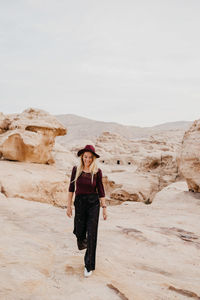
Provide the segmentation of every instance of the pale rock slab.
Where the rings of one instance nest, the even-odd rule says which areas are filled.
[[[150,203],[153,199],[155,195],[159,190],[159,182],[157,176],[156,176],[152,174],[144,174],[132,172],[119,172],[109,173],[108,175],[109,181],[114,182],[113,187],[114,187],[110,192],[110,198],[114,200],[127,201],[136,201]]]
[[[185,134],[183,138],[181,152],[180,150],[179,165],[179,169],[182,175],[186,181],[188,186],[188,189],[193,191],[196,192],[200,192],[200,120],[196,120]]]
[[[47,203],[57,206],[66,207],[67,201],[67,196],[68,190],[69,180],[65,173],[58,170],[53,166],[44,165],[29,163],[20,162],[16,162],[0,161],[0,180],[1,192],[7,197],[23,198],[29,200]]]
[[[1,192],[0,193],[0,201],[6,200],[7,199],[5,195]]]
[[[120,205],[108,207],[108,219],[103,221],[102,209],[100,213],[98,235],[98,241],[96,253],[96,268],[90,278],[84,278],[83,272],[84,268],[84,251],[78,251],[75,237],[72,232],[74,219],[66,217],[66,210],[46,203],[41,203],[18,198],[8,198],[0,202],[0,226],[1,230],[0,241],[0,298],[8,300],[64,300],[68,299],[73,300],[81,299],[110,300],[122,299],[135,300],[169,300],[200,299],[200,289],[199,280],[200,276],[199,259],[200,240],[199,195],[187,191],[187,186],[185,182],[178,182],[167,187],[157,194],[152,204],[146,205],[140,202],[124,202]]]

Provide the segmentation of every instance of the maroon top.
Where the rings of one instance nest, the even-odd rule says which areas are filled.
[[[105,193],[104,188],[102,181],[102,172],[100,168],[99,168],[97,173],[95,175],[94,173],[93,181],[93,185],[91,182],[91,177],[92,179],[91,173],[89,173],[82,171],[81,175],[77,178],[76,184],[76,188],[75,195],[82,194],[87,194],[98,193],[99,197],[105,197]],[[75,165],[72,170],[71,176],[70,183],[68,191],[70,192],[74,192],[75,188],[75,182],[71,182],[72,181],[75,179],[76,171],[77,167]]]

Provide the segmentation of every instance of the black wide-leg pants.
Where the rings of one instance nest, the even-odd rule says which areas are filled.
[[[87,237],[87,249],[85,253],[84,259],[85,265],[88,271],[95,269],[96,251],[97,240],[98,230],[98,226],[100,207],[100,203],[98,194],[81,194],[75,196],[74,204],[75,208],[74,224],[74,228],[73,232],[76,236],[79,241],[83,240]]]

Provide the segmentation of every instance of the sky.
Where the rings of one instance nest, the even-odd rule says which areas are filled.
[[[6,114],[20,112],[30,107],[42,109],[52,114],[74,114],[96,120],[121,123],[126,125],[151,126],[162,123],[182,120],[191,121],[200,118],[200,19],[199,15],[200,7],[200,0],[78,0],[0,0],[0,111]]]

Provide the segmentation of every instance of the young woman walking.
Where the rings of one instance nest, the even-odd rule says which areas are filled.
[[[84,260],[85,265],[84,270],[84,274],[86,277],[90,276],[95,268],[96,248],[97,242],[98,226],[100,206],[100,203],[103,209],[103,219],[106,220],[107,218],[104,187],[102,181],[102,170],[97,166],[96,159],[100,157],[95,151],[95,148],[91,145],[86,145],[85,147],[77,152],[77,156],[80,157],[80,161],[79,165],[72,168],[70,183],[68,191],[67,208],[67,216],[72,218],[72,198],[75,191],[75,197],[74,204],[75,208],[74,225],[73,233],[76,235],[78,248],[80,250],[87,249],[85,253]]]

